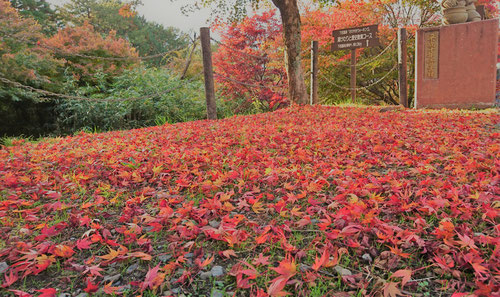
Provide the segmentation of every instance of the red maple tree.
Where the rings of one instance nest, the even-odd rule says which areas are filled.
[[[276,44],[280,44],[282,29],[274,11],[269,11],[246,18],[242,22],[219,26],[221,37],[221,44],[213,58],[216,71],[216,79],[220,86],[222,94],[226,99],[231,100],[244,99],[243,107],[254,101],[258,101],[265,104],[269,109],[274,109],[286,104],[286,73],[282,63],[277,63],[270,55],[283,50],[281,46],[276,47]]]

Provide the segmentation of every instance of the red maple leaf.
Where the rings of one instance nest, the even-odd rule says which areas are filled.
[[[18,297],[32,297],[33,295],[20,290],[8,290],[8,291],[13,293]]]
[[[100,265],[94,265],[96,266],[91,266],[87,267],[85,271],[82,274],[90,273],[93,276],[103,277],[102,276],[99,272],[104,270],[98,266]]]
[[[76,247],[81,250],[87,249],[91,249],[90,248],[92,244],[92,241],[87,237],[86,238],[79,240],[76,243]]]
[[[319,258],[316,256],[315,262],[312,267],[315,271],[319,270],[320,267],[321,269],[321,266],[325,265],[329,259],[329,253],[327,249],[325,249],[321,257],[322,258]]]
[[[146,253],[138,251],[139,252],[133,252],[128,254],[128,256],[140,258],[141,260],[148,261],[152,260],[152,256]]]
[[[283,296],[290,295],[290,293],[286,292],[283,291],[284,287],[285,287],[288,280],[289,279],[282,276],[281,276],[272,280],[267,292],[270,296]]]
[[[84,287],[84,291],[90,294],[90,293],[94,293],[95,292],[99,289],[98,285],[92,283],[90,279],[87,279],[87,285],[85,289]]]
[[[144,281],[143,281],[140,286],[142,292],[143,291],[149,288],[151,289],[155,289],[160,286],[163,282],[165,278],[165,274],[163,273],[159,273],[160,266],[158,265],[148,270]]]
[[[387,282],[384,287],[383,291],[384,297],[396,297],[399,295],[401,295],[401,291],[397,288],[397,283],[395,282]]]
[[[103,290],[104,294],[105,293],[110,295],[121,294],[117,291],[123,287],[114,287],[112,286],[112,282],[108,282],[110,283],[104,285]]]
[[[36,290],[37,292],[41,292],[42,294],[37,297],[55,297],[57,292],[56,289],[52,288],[48,288],[44,289]]]
[[[207,258],[202,262],[198,259],[195,260],[195,263],[201,268],[203,268],[207,266],[211,263],[212,263],[214,259],[214,255],[210,256],[212,257]]]
[[[6,288],[8,287],[14,283],[19,279],[17,272],[15,274],[13,270],[10,270],[9,274],[5,273],[4,276],[5,281],[4,282],[2,285],[2,287]]]
[[[250,280],[255,279],[258,275],[258,273],[256,269],[251,265],[250,264],[243,261],[239,261],[241,262],[233,266],[230,272],[231,275],[236,276],[236,281],[238,289],[239,288],[250,288],[251,286],[249,282]],[[243,265],[247,266],[247,268],[244,268]]]
[[[401,285],[403,288],[410,279],[412,274],[412,270],[398,270],[392,274],[391,277],[391,278],[395,277],[399,277],[402,278]]]
[[[297,271],[296,269],[296,265],[293,258],[288,254],[279,264],[279,266],[275,268],[271,268],[281,275],[271,281],[271,285],[268,288],[268,294],[272,296],[284,296],[289,294],[288,292],[284,292],[283,290],[285,286],[289,279],[295,275]]]
[[[257,265],[267,265],[270,263],[268,262],[269,256],[264,257],[262,252],[252,261],[252,264]]]
[[[279,264],[279,266],[275,268],[270,268],[285,277],[287,278],[291,278],[292,276],[296,274],[297,270],[296,269],[296,265],[294,259],[288,254]]]
[[[231,256],[235,257],[238,257],[234,250],[228,249],[229,250],[225,250],[219,253],[225,256],[223,257],[230,258]]]

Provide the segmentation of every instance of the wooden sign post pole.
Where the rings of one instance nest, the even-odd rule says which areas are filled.
[[[405,28],[400,28],[398,32],[398,52],[399,74],[399,92],[400,104],[407,108],[408,108],[407,77],[407,36]]]
[[[374,24],[374,25],[336,30],[332,31],[332,35],[334,39],[332,46],[332,51],[347,50],[351,49],[351,71],[350,86],[352,103],[355,103],[356,99],[356,48],[363,48],[379,46],[380,42],[378,36],[378,24]]]
[[[217,119],[216,103],[215,96],[214,82],[213,71],[212,58],[210,36],[210,29],[207,27],[200,28],[200,33],[202,52],[203,63],[204,71],[205,91],[206,95],[207,115],[207,119]]]
[[[351,93],[351,97],[352,103],[355,103],[356,99],[356,49],[351,49],[351,76],[350,83]]]
[[[317,77],[318,71],[318,41],[312,41],[311,46],[311,84],[310,105],[314,105],[318,103],[318,81]]]

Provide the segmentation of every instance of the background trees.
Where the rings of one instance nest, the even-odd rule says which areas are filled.
[[[54,10],[43,0],[0,0],[0,75],[11,82],[0,82],[0,135],[38,135],[70,133],[83,129],[103,130],[136,127],[167,121],[177,121],[205,118],[197,108],[203,94],[196,74],[201,71],[200,48],[195,48],[188,71],[184,74],[185,62],[195,44],[196,36],[189,36],[174,28],[166,28],[137,15],[135,10],[140,1],[124,2],[120,0],[74,0]],[[225,115],[230,110],[236,113],[247,113],[270,110],[286,106],[292,102],[305,102],[306,88],[309,84],[310,52],[309,48],[311,40],[320,40],[320,96],[322,103],[335,104],[348,99],[349,52],[330,52],[331,30],[376,23],[380,24],[381,47],[358,50],[358,87],[363,87],[357,94],[362,102],[372,104],[398,104],[397,71],[393,71],[397,56],[396,31],[398,27],[407,27],[410,33],[409,52],[410,104],[413,96],[414,52],[412,38],[416,27],[439,24],[438,6],[435,1],[427,0],[368,0],[315,1],[302,8],[302,18],[296,19],[295,1],[287,0],[268,2],[269,6],[261,6],[260,14],[246,16],[246,9],[262,3],[252,0],[235,1],[221,0],[210,0],[197,3],[213,5],[222,45],[214,45],[214,61],[220,98],[227,99],[218,109]],[[12,81],[26,86],[62,94],[84,97],[104,102],[96,104],[47,96],[13,86]],[[171,94],[154,94],[177,83],[181,87]],[[131,104],[133,97],[145,96],[145,92],[151,92],[151,102],[138,101]],[[482,0],[491,16],[496,13],[491,0]],[[193,104],[193,109],[178,102],[182,100]],[[158,102],[170,107],[169,111],[158,107]],[[286,15],[289,8],[293,10],[292,15]],[[284,27],[295,28],[287,33]],[[181,76],[190,81],[182,83]],[[281,25],[288,21],[294,24]],[[153,55],[147,59],[138,58]],[[243,85],[234,81],[248,83]],[[119,98],[123,101],[110,100]]]
[[[288,82],[288,97],[294,102],[304,104],[307,102],[307,90],[305,84],[300,52],[301,48],[301,19],[297,0],[273,0],[271,1],[279,11],[280,16],[283,29],[283,42],[286,53],[286,66]],[[218,19],[228,20],[232,22],[241,18],[246,15],[247,9],[250,6],[257,9],[262,2],[258,0],[239,0],[235,1],[221,0],[197,0],[194,2],[198,5],[208,6],[212,7]],[[323,1],[328,3],[328,0]]]
[[[135,9],[141,2],[137,0],[125,3],[119,0],[72,0],[59,9],[60,14],[65,23],[81,26],[87,23],[93,26],[95,32],[102,34],[107,34],[112,31],[119,37],[123,38],[129,41],[133,47],[137,49],[138,54],[142,56],[152,55],[187,46],[190,42],[188,37],[176,28],[170,27],[167,28],[156,23],[148,21],[142,16],[136,14]],[[161,64],[162,57],[151,61],[157,66]]]
[[[10,0],[12,7],[16,9],[23,16],[28,16],[36,20],[41,27],[43,32],[48,35],[54,34],[57,30],[60,24],[60,18],[54,9],[52,9],[49,3],[45,0]]]
[[[398,28],[406,27],[409,32],[408,52],[409,70],[409,88],[410,104],[413,100],[414,54],[414,33],[417,27],[439,25],[440,21],[439,6],[438,1],[424,0],[414,1],[404,0],[368,1],[350,0],[318,1],[303,10],[301,18],[301,47],[300,51],[302,68],[306,74],[310,66],[309,48],[311,40],[319,40],[321,56],[320,61],[321,72],[320,89],[320,96],[324,103],[332,104],[344,101],[348,98],[350,73],[349,64],[350,52],[330,52],[331,39],[331,30],[379,23],[381,46],[376,48],[361,49],[357,51],[358,64],[363,64],[358,70],[358,87],[363,88],[357,92],[361,102],[372,104],[399,104],[397,73],[395,67],[397,56],[397,50],[396,37]],[[215,4],[214,9],[217,15],[232,14],[226,24],[228,33],[232,27],[237,27],[240,22],[233,21],[246,13],[245,8],[250,7],[230,1],[214,0],[202,2]],[[290,58],[283,54],[290,51],[285,39],[279,38],[275,40],[271,50],[260,47],[260,54],[269,57],[273,54],[278,62]],[[485,0],[480,4],[485,4],[490,16],[495,15],[495,8],[492,0]],[[258,5],[259,1],[246,1],[247,4]],[[277,65],[278,69],[285,70],[285,65]],[[310,77],[305,75],[306,86]],[[248,18],[243,17],[242,25]],[[224,82],[225,86],[234,82]],[[258,96],[254,95],[254,100],[259,100]],[[232,42],[227,40],[228,46]],[[233,74],[230,70],[226,74]]]
[[[61,80],[57,70],[61,63],[45,51],[41,50],[33,45],[43,36],[43,28],[32,17],[23,17],[8,1],[0,0],[0,75],[5,78],[31,86],[55,91],[58,89],[57,84]],[[53,104],[40,101],[37,94],[23,90],[4,84],[0,84],[0,126],[4,133],[29,134],[39,133],[49,128]]]
[[[191,80],[195,74],[191,68],[186,75],[186,81],[179,80],[181,70],[172,63],[183,65],[192,40],[177,29],[164,27],[136,15],[134,9],[135,2],[125,7],[121,1],[87,0],[74,0],[59,11],[53,11],[43,0],[13,0],[14,8],[10,1],[0,0],[0,76],[9,81],[59,94],[76,96],[93,100],[74,100],[50,96],[42,96],[38,93],[17,87],[6,81],[0,82],[0,137],[8,135],[31,135],[36,137],[41,135],[73,133],[82,129],[93,130],[125,129],[160,123],[203,119],[202,91],[199,79]],[[166,94],[160,91],[179,85],[177,89]],[[193,65],[199,69],[199,61],[195,56]],[[155,56],[143,61],[138,56]],[[149,94],[148,99],[132,100]]]
[[[350,51],[331,52],[330,48],[333,41],[331,34],[332,30],[365,25],[379,23],[381,47],[357,49],[357,58],[359,63],[364,65],[358,69],[358,87],[367,86],[383,78],[382,82],[359,91],[362,102],[373,104],[398,104],[397,70],[390,73],[396,63],[397,59],[397,47],[396,40],[397,28],[406,27],[410,32],[410,38],[418,26],[433,25],[439,20],[436,14],[439,7],[433,3],[424,1],[366,1],[348,0],[326,5],[313,5],[304,8],[301,21],[301,44],[302,66],[306,73],[310,70],[310,44],[312,40],[318,40],[320,47],[320,97],[323,103],[333,104],[345,101],[349,97],[350,55]],[[283,38],[269,38],[266,44],[250,45],[240,44],[239,50],[250,50],[256,55],[262,55],[273,61],[283,61],[285,57],[285,47]],[[239,23],[228,23],[224,28],[227,35],[239,28],[251,18],[245,18]],[[283,63],[275,63],[273,71],[284,72],[285,68]],[[413,61],[413,44],[410,40],[409,61]],[[273,31],[266,32],[261,31],[253,33],[264,37]],[[234,46],[233,38],[228,38],[224,41],[229,45]],[[244,65],[240,73],[248,72],[251,67]],[[258,78],[246,76],[251,82],[258,82]],[[414,70],[410,62],[410,79]],[[309,75],[305,76],[306,85],[309,85]],[[219,50],[222,54],[228,52],[221,47]],[[216,67],[224,61],[216,60]],[[231,82],[224,82],[225,85],[236,85]],[[258,96],[254,95],[253,100],[261,100]],[[236,75],[231,71],[227,71],[227,75]],[[222,72],[228,66],[220,67]],[[414,93],[410,90],[410,97]],[[273,32],[275,36],[281,35]],[[247,33],[252,36],[252,31]],[[372,62],[367,63],[375,57]]]
[[[115,76],[119,75],[125,70],[138,66],[137,54],[136,50],[129,42],[124,39],[117,37],[115,31],[110,31],[108,35],[104,36],[95,31],[93,26],[86,22],[83,25],[75,27],[66,27],[53,36],[48,38],[42,38],[39,43],[41,48],[46,49],[53,52],[54,57],[63,61],[64,71],[70,74],[69,79],[77,86],[82,86],[94,84],[98,75],[104,75],[106,80],[111,82]],[[112,58],[116,57],[125,58],[122,60],[110,60],[105,58]],[[102,57],[103,59],[86,58],[86,56]]]

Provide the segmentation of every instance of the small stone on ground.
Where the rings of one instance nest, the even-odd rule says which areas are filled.
[[[218,290],[213,290],[215,291],[212,291],[211,297],[222,297],[224,296],[223,292],[222,292]]]
[[[222,276],[224,273],[224,268],[221,266],[215,266],[210,270],[212,271],[210,271],[213,277],[215,277]]]
[[[5,262],[0,262],[0,274],[4,273],[8,268],[10,266]]]
[[[342,276],[348,276],[352,275],[352,272],[349,270],[337,265],[334,269],[338,273]]]

